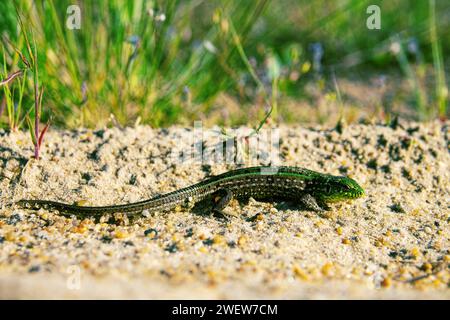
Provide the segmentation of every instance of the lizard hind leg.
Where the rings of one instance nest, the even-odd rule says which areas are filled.
[[[213,213],[219,216],[220,217],[225,218],[229,215],[222,211],[230,202],[233,198],[233,192],[227,189],[221,189],[214,193],[213,196],[214,205],[212,209],[212,213]]]

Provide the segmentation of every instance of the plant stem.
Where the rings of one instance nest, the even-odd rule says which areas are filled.
[[[39,98],[40,100],[39,93],[38,72],[37,52],[36,43],[34,40],[34,47],[33,58],[34,62],[33,66],[34,80],[34,85],[35,119],[35,123],[34,127],[36,139],[36,141],[39,141],[39,104],[40,106]],[[40,147],[38,142],[36,142],[34,150],[34,155],[36,160],[39,160],[39,151]]]

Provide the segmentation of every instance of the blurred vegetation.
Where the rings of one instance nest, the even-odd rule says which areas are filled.
[[[43,98],[41,121],[46,123],[51,116],[53,125],[65,127],[147,124],[158,127],[176,123],[187,124],[199,119],[221,124],[259,123],[273,105],[272,120],[288,122],[316,121],[324,122],[333,114],[353,120],[346,111],[356,109],[365,114],[372,112],[385,117],[402,112],[411,119],[448,118],[448,74],[444,59],[450,51],[450,2],[429,0],[412,1],[404,0],[382,1],[350,0],[328,1],[259,0],[248,1],[190,0],[143,1],[95,0],[78,1],[81,11],[81,29],[73,30],[66,27],[67,9],[74,2],[69,0],[17,1],[0,1],[1,63],[0,81],[25,68],[18,52],[27,50],[18,20],[17,11],[33,34],[39,67],[39,81],[46,91]],[[0,126],[15,128],[21,126],[26,115],[33,116],[34,93],[32,72],[25,73],[0,88]],[[374,86],[373,78],[385,85],[385,74],[396,83],[406,82],[406,87],[364,103],[355,103],[344,88],[340,88],[342,78],[364,84],[362,96]],[[381,30],[370,30],[366,27],[367,7],[375,3],[381,7]],[[307,111],[303,118],[299,113],[300,108]],[[406,109],[396,108],[398,104],[404,105]]]

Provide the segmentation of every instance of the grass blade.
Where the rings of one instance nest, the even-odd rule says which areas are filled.
[[[44,128],[42,130],[39,136],[38,142],[39,148],[42,144],[43,138],[49,127],[50,123],[50,121],[48,121]]]
[[[0,117],[1,117],[3,113],[6,106],[6,100],[7,99],[3,98],[1,103],[0,106]]]
[[[28,116],[26,116],[26,120],[30,134],[32,141],[34,146],[37,146],[37,141],[34,129],[32,122]]]
[[[0,86],[6,85],[7,84],[13,81],[14,79],[23,75],[23,72],[24,71],[20,70],[8,75],[4,80],[0,81]]]

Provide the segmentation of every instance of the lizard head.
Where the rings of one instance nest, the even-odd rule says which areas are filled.
[[[354,180],[350,178],[341,176],[328,176],[325,183],[316,184],[316,187],[318,190],[320,187],[319,194],[319,198],[326,202],[333,202],[354,199],[359,198],[365,195],[364,189]]]

